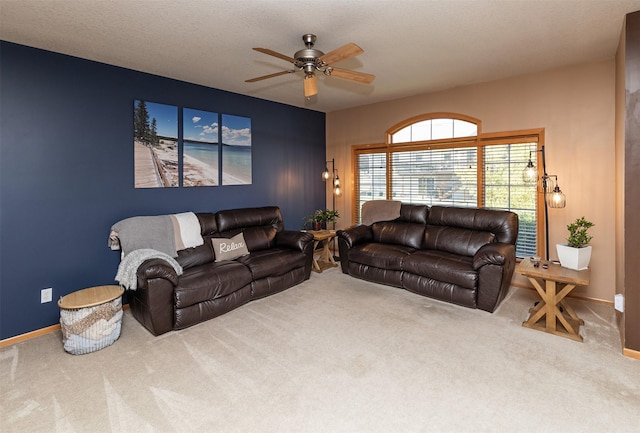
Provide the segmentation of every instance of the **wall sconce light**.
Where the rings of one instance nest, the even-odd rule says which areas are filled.
[[[550,175],[546,173],[545,147],[542,145],[540,150],[532,151],[529,152],[529,160],[522,174],[524,183],[529,184],[537,183],[538,179],[538,171],[532,160],[532,153],[537,152],[541,152],[542,158],[542,164],[543,174],[540,178],[542,189],[544,193],[545,242],[546,254],[546,260],[549,260],[549,238],[548,215],[548,208],[564,208],[566,205],[566,197],[559,188],[557,175]]]

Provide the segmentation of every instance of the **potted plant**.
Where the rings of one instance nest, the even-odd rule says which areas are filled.
[[[309,215],[305,217],[305,221],[311,224],[312,230],[321,230],[324,222],[326,227],[326,222],[335,223],[336,221],[339,217],[339,212],[336,210],[323,209],[325,210],[318,209],[314,213]]]
[[[557,251],[559,260],[562,266],[570,269],[577,270],[587,269],[590,261],[592,247],[588,244],[593,237],[588,234],[588,230],[595,225],[583,217],[578,218],[572,223],[567,225],[569,236],[566,244],[557,244]]]

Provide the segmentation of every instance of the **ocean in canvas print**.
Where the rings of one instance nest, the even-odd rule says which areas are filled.
[[[251,119],[245,117],[222,114],[222,163],[223,177],[222,181],[223,185],[252,184],[252,160]]]
[[[183,144],[183,186],[213,186],[218,185],[218,145],[198,142],[193,142],[185,140]]]

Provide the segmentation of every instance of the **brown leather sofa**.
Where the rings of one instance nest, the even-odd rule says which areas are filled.
[[[204,240],[203,245],[178,251],[177,262],[183,267],[183,274],[178,276],[174,268],[165,261],[158,259],[147,260],[137,270],[137,289],[127,291],[130,308],[134,317],[156,336],[172,330],[182,329],[223,314],[252,300],[276,293],[298,284],[310,277],[313,255],[313,234],[296,231],[285,231],[281,212],[278,207],[262,207],[219,211],[215,213],[196,213]],[[231,238],[242,231],[249,254],[233,260],[215,261],[211,238]]]
[[[493,312],[507,293],[516,263],[515,246],[518,230],[518,215],[512,212],[481,209],[401,204],[399,218],[391,221],[375,222],[370,225],[359,225],[337,232],[342,272],[366,280],[402,288],[426,296],[464,306]]]

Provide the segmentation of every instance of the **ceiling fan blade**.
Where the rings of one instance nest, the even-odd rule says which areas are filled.
[[[354,81],[365,84],[370,84],[375,79],[375,75],[349,70],[332,67],[329,75],[333,77]]]
[[[317,82],[317,78],[315,74],[311,74],[305,76],[303,83],[304,83],[304,95],[306,99],[317,94],[318,92]]]
[[[292,63],[295,63],[295,59],[291,57],[277,52],[266,48],[253,48],[253,50],[269,55],[273,56]]]
[[[251,83],[278,76],[295,72],[295,70],[285,70],[287,71],[282,71],[258,77],[246,80],[244,82]]]
[[[350,43],[327,53],[319,58],[322,61],[327,64],[331,64],[357,56],[365,52],[359,46],[354,43]]]

